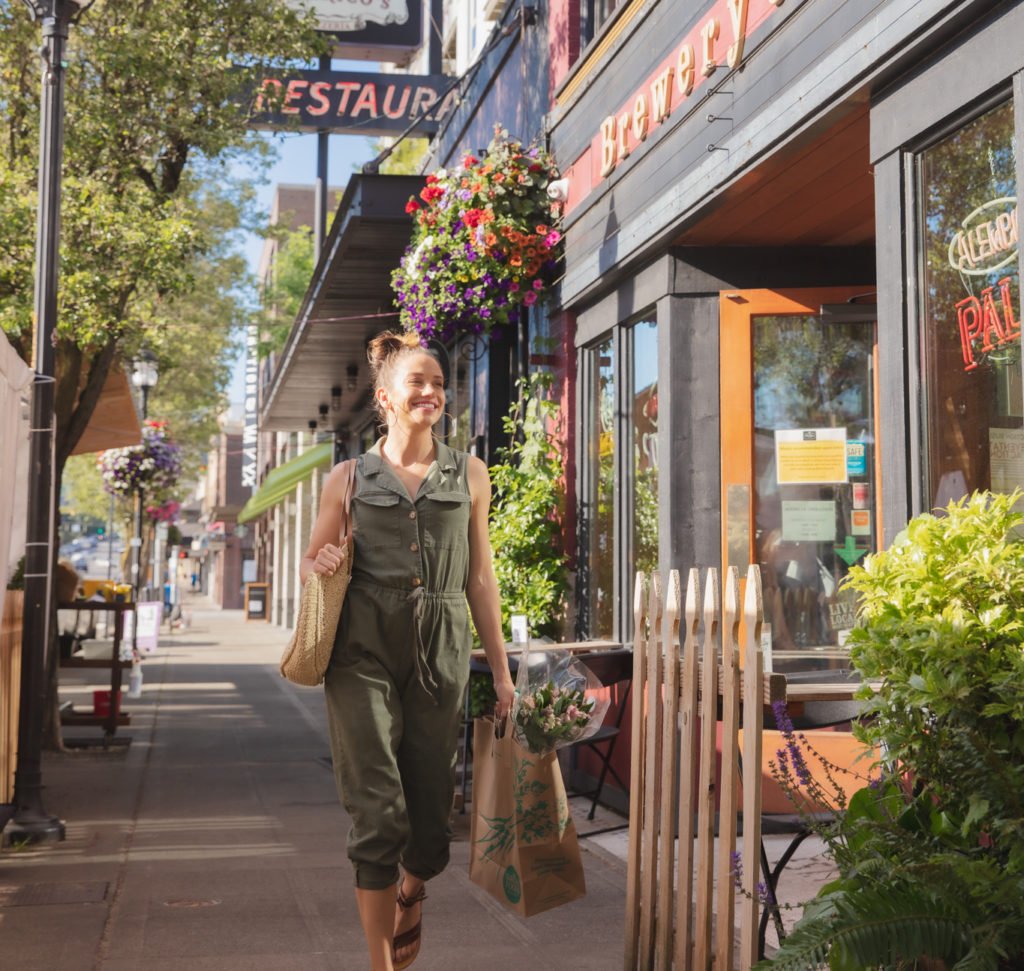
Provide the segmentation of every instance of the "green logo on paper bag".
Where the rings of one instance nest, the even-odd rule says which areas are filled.
[[[513,904],[518,904],[521,898],[521,882],[518,874],[514,867],[510,866],[505,870],[503,881],[503,889],[508,900]]]

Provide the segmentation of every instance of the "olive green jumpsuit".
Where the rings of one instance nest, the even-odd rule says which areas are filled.
[[[357,887],[382,890],[397,883],[399,862],[410,874],[425,880],[439,874],[448,863],[457,738],[471,646],[466,590],[469,574],[469,531],[471,500],[467,478],[467,455],[436,442],[436,460],[413,498],[381,454],[382,440],[357,460],[352,509],[354,548],[353,571],[325,681],[332,755],[340,798],[353,823],[348,839],[348,854],[354,866]]]

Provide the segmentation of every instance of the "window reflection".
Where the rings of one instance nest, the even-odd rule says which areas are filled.
[[[589,352],[591,377],[588,413],[587,455],[589,488],[586,554],[587,622],[588,633],[591,638],[611,639],[614,635],[614,556],[615,447],[616,443],[614,345],[610,337]]]
[[[630,605],[632,601],[632,579],[639,569],[649,576],[658,566],[658,453],[657,440],[658,418],[658,389],[657,324],[652,321],[642,321],[632,327],[632,381],[631,434],[633,449],[633,481],[634,485],[632,546],[633,550],[633,562],[628,573],[630,580]]]
[[[1020,297],[1017,262],[1019,240],[1012,104],[1006,103],[970,123],[921,155],[922,231],[924,246],[923,314],[927,452],[926,489],[931,507],[940,507],[978,488],[1007,492],[1024,483],[1024,401],[1021,384],[1019,301]]]

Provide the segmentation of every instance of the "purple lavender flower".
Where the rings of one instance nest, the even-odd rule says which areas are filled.
[[[737,890],[742,890],[742,879],[743,873],[741,853],[737,850],[730,853],[730,872],[732,876],[734,885]]]

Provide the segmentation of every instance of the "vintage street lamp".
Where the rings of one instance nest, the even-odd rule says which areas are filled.
[[[53,339],[57,321],[57,285],[59,252],[61,176],[63,140],[65,47],[70,25],[93,0],[24,0],[34,20],[40,21],[42,29],[42,78],[35,287],[34,302],[35,322],[33,364],[36,375],[32,404],[29,495],[26,524],[26,554],[21,693],[13,820],[5,835],[6,841],[31,842],[64,839],[64,826],[59,819],[46,813],[42,801],[41,748],[46,696],[46,654],[49,642],[53,570],[53,445],[55,358]]]
[[[143,423],[147,419],[149,394],[157,383],[159,374],[155,356],[147,349],[143,349],[135,364],[132,375],[132,385],[141,392]],[[133,537],[131,541],[134,551],[132,558],[132,575],[131,580],[134,591],[134,598],[136,603],[140,601],[143,581],[141,555],[142,549],[143,514],[144,500],[143,491],[140,485],[136,490],[135,500]]]

